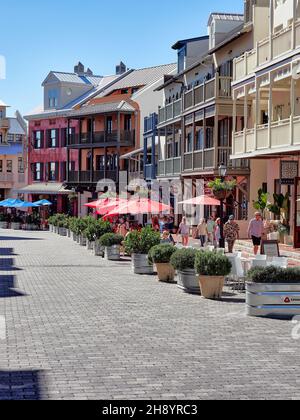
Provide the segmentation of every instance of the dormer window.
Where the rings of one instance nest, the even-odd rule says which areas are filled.
[[[49,108],[57,108],[58,104],[58,91],[55,89],[51,90],[49,90],[48,95],[48,104]]]

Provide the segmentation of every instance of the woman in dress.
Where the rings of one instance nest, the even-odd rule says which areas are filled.
[[[190,227],[187,223],[187,221],[186,217],[183,217],[181,224],[180,224],[178,233],[182,236],[182,243],[184,247],[187,247],[189,243],[189,237]]]

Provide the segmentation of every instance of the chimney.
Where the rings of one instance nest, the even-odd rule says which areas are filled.
[[[85,69],[84,65],[80,62],[79,61],[78,66],[77,64],[74,68],[74,73],[78,74],[79,75],[84,75]]]
[[[127,70],[127,68],[125,64],[121,61],[119,65],[116,66],[116,75],[120,75],[124,74]]]
[[[93,72],[89,67],[86,72],[86,75],[89,76],[93,76]]]

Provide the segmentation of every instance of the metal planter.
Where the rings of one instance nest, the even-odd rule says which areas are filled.
[[[186,269],[188,270],[180,271],[178,273],[178,279],[177,283],[179,288],[190,294],[195,294],[199,295],[201,294],[199,282],[199,276],[197,275],[195,270],[191,269]]]
[[[132,266],[134,274],[143,275],[153,275],[154,271],[153,264],[150,264],[148,260],[148,255],[144,254],[133,254],[132,257]]]
[[[65,237],[67,236],[67,232],[66,228],[60,227],[58,230],[59,235]]]
[[[8,227],[8,223],[6,222],[0,222],[0,228],[3,229],[7,229]]]
[[[247,312],[248,316],[261,317],[292,317],[300,314],[300,284],[260,284],[247,282],[246,287],[246,296]]]
[[[77,236],[73,231],[72,233],[72,237],[74,242],[77,242]]]
[[[11,229],[14,230],[21,230],[21,223],[11,223]]]
[[[88,251],[92,251],[94,250],[95,242],[93,241],[88,241],[87,239],[87,244],[86,246]]]
[[[80,235],[79,238],[79,245],[83,247],[86,247],[87,243],[87,240],[85,236],[84,235]]]
[[[115,246],[107,247],[105,249],[105,256],[106,260],[111,261],[119,261],[120,259],[120,245],[113,245]]]
[[[95,256],[99,256],[103,258],[105,254],[105,248],[101,245],[100,244],[97,240],[94,245],[94,254]]]

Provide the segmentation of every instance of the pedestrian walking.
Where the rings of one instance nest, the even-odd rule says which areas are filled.
[[[248,236],[250,240],[252,238],[254,255],[258,255],[259,249],[261,245],[262,237],[264,233],[264,224],[262,216],[260,212],[256,212],[255,214],[255,218],[251,220],[248,229]]]
[[[178,234],[180,234],[182,237],[182,243],[184,247],[187,247],[189,243],[189,237],[190,227],[187,223],[187,221],[186,217],[183,217],[181,224],[180,223]]]
[[[215,241],[215,234],[214,236],[215,231],[216,223],[215,219],[211,216],[210,216],[208,221],[207,222],[208,241],[210,243],[213,245]]]
[[[236,240],[239,239],[239,233],[240,229],[238,224],[235,221],[235,216],[231,215],[228,222],[224,225],[224,236],[226,241],[227,241],[229,253],[232,254],[233,252]]]
[[[207,241],[208,235],[208,231],[207,224],[205,219],[202,219],[200,223],[197,228],[198,234],[200,239],[200,243],[202,248],[204,247]]]

